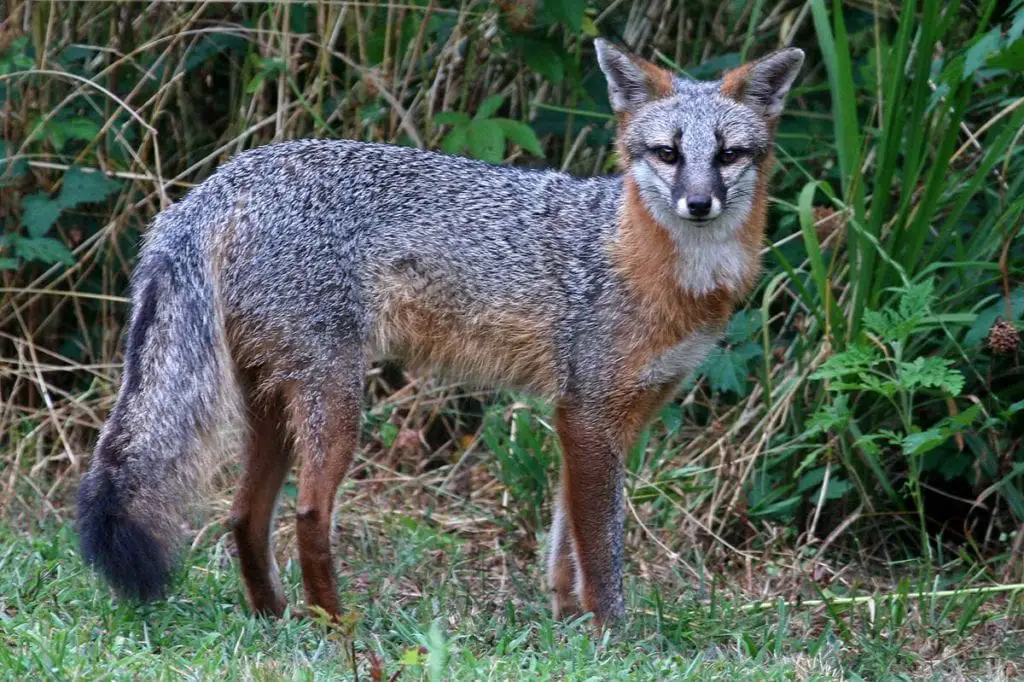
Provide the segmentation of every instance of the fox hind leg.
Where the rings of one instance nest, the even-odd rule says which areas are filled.
[[[358,442],[361,416],[363,366],[362,359],[353,354],[348,356],[349,362],[343,363],[322,382],[303,385],[290,400],[290,416],[295,437],[295,444],[302,461],[299,482],[298,505],[296,522],[300,561],[307,604],[311,607],[318,607],[333,617],[341,615],[330,544],[335,494],[350,466]]]
[[[286,603],[271,543],[272,522],[280,489],[293,461],[292,449],[281,420],[283,416],[279,397],[275,395],[271,400],[251,401],[249,423],[250,429],[245,451],[245,470],[235,496],[231,513],[231,523],[248,601],[255,612],[280,617],[284,611]]]

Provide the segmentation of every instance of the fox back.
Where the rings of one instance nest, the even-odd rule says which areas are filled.
[[[278,492],[294,458],[299,457],[298,544],[307,601],[335,615],[340,612],[329,548],[334,495],[358,444],[362,393],[366,364],[386,356],[468,381],[530,390],[555,401],[555,423],[563,451],[562,482],[548,539],[548,577],[556,615],[583,608],[603,622],[622,615],[622,457],[640,427],[716,343],[735,304],[749,292],[758,271],[775,123],[804,57],[799,50],[782,50],[709,83],[686,81],[599,40],[598,56],[619,121],[620,176],[596,178],[495,166],[414,149],[347,141],[293,141],[242,153],[154,220],[133,278],[133,306],[122,387],[79,493],[79,524],[85,556],[124,595],[145,598],[160,595],[170,573],[184,502],[210,466],[206,460],[219,435],[241,424],[245,470],[230,517],[248,598],[255,610],[280,616],[286,606],[269,537]]]

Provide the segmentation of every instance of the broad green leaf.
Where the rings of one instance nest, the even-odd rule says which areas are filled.
[[[921,455],[939,446],[948,439],[949,433],[942,429],[929,429],[929,430],[917,433],[907,435],[902,441],[902,448],[905,455]]]
[[[22,221],[30,237],[40,237],[46,234],[56,222],[59,216],[61,207],[58,201],[50,199],[46,193],[38,192],[29,196],[24,197],[22,201]]]
[[[120,181],[110,178],[99,172],[87,172],[77,167],[73,167],[65,173],[61,190],[57,200],[61,208],[68,208],[86,203],[91,203],[103,200],[120,189],[121,185]]]
[[[67,119],[53,119],[44,122],[43,118],[33,116],[30,123],[33,139],[44,135],[56,149],[63,150],[68,140],[75,139],[86,141],[91,141],[99,134],[100,128],[99,124],[91,119],[83,117],[75,117]]]
[[[1024,7],[1020,7],[1016,12],[1011,26],[1007,34],[1007,41],[1012,42],[1016,41],[1024,35]]]
[[[584,15],[582,21],[581,32],[591,38],[599,36],[600,32],[594,21],[590,16]]]
[[[13,270],[17,269],[17,260],[9,258],[0,258],[0,270]]]
[[[530,69],[543,76],[553,83],[560,83],[565,77],[564,61],[558,51],[548,43],[541,41],[529,41],[524,43],[523,53],[524,60]]]
[[[0,157],[0,187],[14,184],[18,179],[26,174],[28,170],[28,165],[27,160],[23,157],[16,158],[12,161],[10,157]]]
[[[1002,413],[1005,417],[1007,419],[1016,414],[1017,412],[1024,411],[1024,400],[1020,400],[1012,404]]]
[[[502,128],[497,122],[488,119],[472,120],[468,127],[467,139],[470,152],[475,158],[495,164],[499,163],[504,159],[505,143],[505,137]]]
[[[668,403],[662,409],[660,413],[661,418],[668,432],[674,434],[678,431],[682,424],[682,412],[680,406],[674,403]]]
[[[504,102],[504,97],[499,94],[494,94],[485,99],[478,108],[474,118],[478,120],[491,118],[495,112],[499,109]]]
[[[75,117],[61,123],[60,126],[67,137],[86,141],[90,141],[96,137],[99,133],[100,127],[99,123],[91,119],[82,117]]]
[[[990,56],[998,51],[1002,44],[1002,36],[999,28],[995,28],[983,36],[967,51],[963,74],[964,79],[968,78],[976,71],[981,68]]]
[[[469,116],[463,112],[453,112],[440,112],[434,115],[433,120],[435,124],[458,126],[466,126],[471,120]]]
[[[73,255],[61,241],[51,238],[45,237],[23,238],[19,237],[13,241],[14,251],[17,256],[24,260],[34,260],[49,264],[58,263],[69,265],[74,263]]]
[[[987,66],[995,68],[1003,68],[1018,73],[1024,71],[1024,39],[1019,38],[988,59]]]
[[[950,481],[967,473],[972,463],[972,457],[964,454],[957,454],[935,453],[941,455],[936,468],[946,481]]]
[[[547,11],[555,20],[563,23],[575,33],[579,33],[583,27],[583,19],[586,2],[583,0],[545,0],[544,6]]]
[[[501,127],[506,138],[534,156],[544,157],[544,153],[539,140],[533,130],[528,124],[514,120],[501,118],[499,119],[494,119]]]
[[[816,501],[820,493],[820,487],[824,481],[826,471],[829,464],[810,471],[803,475],[797,487],[799,492],[813,491],[810,495],[810,499]],[[853,488],[853,484],[838,475],[834,469],[828,481],[828,486],[825,492],[825,500],[831,500],[837,499]]]
[[[461,154],[467,143],[467,126],[457,126],[450,131],[443,139],[440,145],[441,149],[447,154],[456,155]]]

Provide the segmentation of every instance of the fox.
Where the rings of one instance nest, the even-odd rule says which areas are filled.
[[[471,383],[522,391],[550,401],[562,458],[546,552],[547,586],[554,618],[590,613],[599,626],[624,618],[624,454],[643,427],[720,340],[733,310],[753,289],[759,272],[776,127],[805,55],[799,48],[784,48],[704,82],[683,77],[599,38],[594,46],[616,120],[617,174],[595,177],[491,164],[414,148],[348,140],[292,140],[239,153],[151,221],[133,274],[121,385],[77,494],[77,525],[83,557],[124,599],[151,600],[166,594],[187,525],[185,511],[213,467],[210,458],[233,430],[243,466],[228,518],[247,600],[253,612],[279,618],[288,608],[270,539],[280,491],[295,461],[299,462],[295,527],[306,606],[341,615],[331,544],[335,497],[359,444],[365,372],[371,362],[393,358],[415,372],[434,372]]]

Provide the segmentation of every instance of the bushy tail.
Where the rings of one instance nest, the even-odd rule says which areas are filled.
[[[162,595],[170,575],[183,526],[183,511],[200,486],[212,440],[233,414],[237,391],[208,264],[193,240],[183,239],[174,251],[146,251],[133,276],[133,308],[125,353],[123,381],[116,403],[97,444],[90,470],[84,477],[78,495],[78,529],[84,558],[123,596],[148,600]]]

